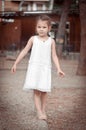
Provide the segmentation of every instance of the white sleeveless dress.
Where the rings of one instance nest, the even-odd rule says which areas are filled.
[[[52,42],[50,37],[44,42],[39,39],[38,36],[34,36],[33,44],[30,58],[27,71],[26,77],[24,85],[23,90],[26,90],[27,91],[31,89],[36,90],[38,90],[44,92],[50,92],[51,90],[51,46]]]

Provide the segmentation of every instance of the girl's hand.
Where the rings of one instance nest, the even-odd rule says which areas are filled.
[[[58,70],[58,75],[62,77],[66,76],[65,75],[65,74],[62,70]]]
[[[15,63],[11,69],[11,72],[14,73],[16,72],[16,66]]]

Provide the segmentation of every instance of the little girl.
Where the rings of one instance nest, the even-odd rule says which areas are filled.
[[[47,118],[45,110],[46,105],[47,93],[51,91],[51,55],[54,62],[59,75],[62,76],[66,75],[62,72],[62,71],[59,64],[58,58],[56,54],[55,45],[55,40],[48,36],[48,34],[51,28],[51,20],[48,16],[44,15],[37,17],[36,29],[37,35],[33,36],[28,40],[27,44],[23,50],[21,52],[15,62],[11,70],[13,73],[16,72],[16,67],[17,65],[28,52],[31,48],[32,48],[27,73],[25,83],[23,89],[24,90],[28,91],[29,89],[33,89],[34,91],[34,100],[37,112],[38,118],[41,119],[46,120]]]

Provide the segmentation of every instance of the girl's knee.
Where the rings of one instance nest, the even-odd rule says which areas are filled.
[[[39,90],[34,90],[34,94],[37,95],[39,95],[40,97],[41,93]]]
[[[42,95],[46,95],[48,93],[46,92],[42,92],[38,90],[34,90],[34,95],[41,96]]]

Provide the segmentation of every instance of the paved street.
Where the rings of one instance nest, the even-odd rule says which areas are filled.
[[[61,67],[66,74],[67,75],[63,78],[58,77],[55,66],[53,64],[52,67],[52,92],[48,94],[48,98],[47,109],[48,120],[47,122],[49,130],[86,130],[86,76],[77,76],[76,73],[77,69],[78,61],[74,60],[60,60]],[[38,121],[36,118],[36,114],[33,102],[33,91],[25,92],[22,90],[26,73],[26,70],[28,62],[28,57],[25,57],[18,66],[17,73],[13,74],[10,73],[10,69],[14,61],[14,59],[10,59],[9,57],[0,57],[0,130],[35,130],[38,125]]]

